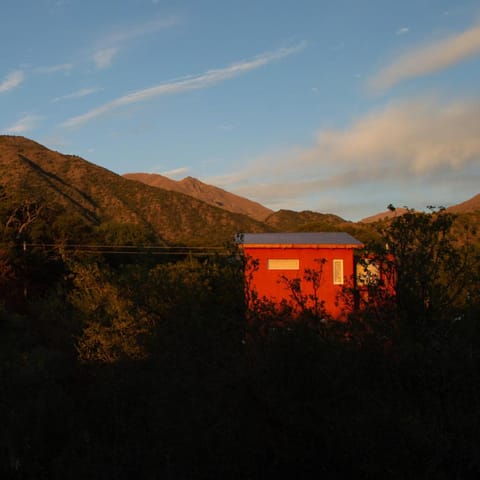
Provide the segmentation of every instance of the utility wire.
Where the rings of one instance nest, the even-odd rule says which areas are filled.
[[[64,248],[68,247],[103,248],[115,248],[158,249],[172,250],[177,249],[200,250],[225,250],[225,247],[203,246],[175,246],[153,245],[129,245],[107,244],[62,244],[54,243],[56,244],[48,243],[26,243],[27,247],[53,247]],[[16,243],[17,246],[24,245],[22,244]]]
[[[23,242],[21,243],[15,243],[14,246],[23,248],[24,251],[30,248],[48,248],[66,251],[73,251],[77,253],[108,254],[124,254],[147,255],[191,255],[195,256],[216,255],[229,255],[230,253],[227,247],[203,246],[175,246],[153,245],[139,245],[141,246],[129,245],[101,244],[66,244],[44,243],[31,243]]]

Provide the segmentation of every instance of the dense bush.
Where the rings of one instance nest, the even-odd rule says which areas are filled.
[[[294,321],[284,312],[280,323],[272,306],[257,303],[259,310],[246,323],[242,260],[235,252],[221,256],[185,257],[172,263],[159,258],[149,261],[105,261],[102,256],[52,256],[49,251],[35,250],[35,266],[4,238],[0,280],[0,477],[15,479],[90,478],[275,478],[293,475],[300,478],[477,478],[480,471],[480,354],[478,252],[453,227],[452,218],[441,212],[430,214],[411,213],[394,221],[383,233],[389,251],[375,250],[396,271],[395,295],[387,297],[381,284],[371,285],[370,304],[352,314],[346,322],[315,322],[316,311]],[[20,292],[20,305],[9,301],[9,283],[23,285],[28,279],[31,290]]]

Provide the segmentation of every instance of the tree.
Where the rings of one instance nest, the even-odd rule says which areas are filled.
[[[88,362],[111,363],[125,358],[134,359],[144,358],[146,354],[141,340],[149,331],[149,321],[141,315],[132,300],[118,284],[117,277],[108,267],[92,263],[81,264],[77,263],[70,266],[74,289],[70,292],[69,300],[76,310],[76,315],[83,330],[77,341],[77,349],[80,360]]]
[[[479,263],[479,255],[471,241],[471,232],[469,227],[465,226],[462,232],[455,232],[456,216],[440,208],[430,207],[430,213],[420,212],[408,209],[406,213],[393,219],[382,232],[385,247],[380,255],[395,275],[394,292],[398,315],[402,321],[415,328],[419,334],[435,324],[439,326],[443,321],[447,327],[453,322],[461,318],[469,308],[472,299],[478,291],[479,283],[478,273]]]

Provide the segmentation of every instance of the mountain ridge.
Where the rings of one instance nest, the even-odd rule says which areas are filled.
[[[109,222],[124,223],[138,225],[155,235],[158,240],[166,244],[189,244],[196,243],[221,244],[232,239],[238,231],[265,231],[269,229],[264,224],[244,215],[232,213],[181,193],[153,187],[129,180],[106,169],[74,155],[67,155],[51,150],[32,140],[19,136],[0,136],[0,169],[3,173],[0,181],[8,197],[15,199],[31,199],[45,204],[56,205],[76,215],[80,216],[89,224],[96,227]]]
[[[171,181],[174,186],[183,185],[191,191],[213,192],[212,204],[178,191],[166,189],[121,176],[76,155],[62,154],[25,137],[0,135],[0,186],[10,199],[20,202],[26,200],[54,206],[71,218],[80,217],[90,226],[96,228],[110,224],[125,224],[136,225],[165,245],[221,245],[231,241],[238,232],[295,231],[344,231],[361,236],[368,235],[367,224],[360,222],[349,222],[334,214],[306,211],[281,210],[274,212],[256,203],[189,177],[179,182]],[[219,191],[230,201],[239,199],[247,205],[261,208],[256,210],[258,215],[269,212],[262,222],[242,213],[236,213],[226,209],[217,195]],[[479,212],[480,194],[460,204],[449,207],[448,212]]]
[[[128,173],[121,175],[125,178],[138,181],[148,185],[168,190],[175,191],[188,195],[203,201],[213,206],[219,207],[234,213],[238,213],[246,215],[259,221],[263,221],[274,212],[259,203],[237,195],[215,186],[207,184],[193,177],[188,176],[178,181],[159,174],[138,172],[140,173]]]
[[[480,193],[476,195],[465,201],[455,205],[450,206],[446,210],[453,213],[469,213],[480,210]]]
[[[201,200],[212,205],[237,213],[242,213],[267,224],[272,228],[300,228],[310,223],[320,225],[324,224],[333,225],[343,223],[374,223],[378,221],[390,219],[407,212],[407,208],[399,207],[393,211],[389,210],[376,213],[361,219],[357,222],[350,222],[333,213],[324,213],[308,210],[296,211],[285,209],[274,211],[254,201],[229,192],[216,186],[207,184],[189,175],[181,180],[175,180],[159,174],[143,173],[125,173],[123,177],[141,182],[148,185],[173,191],[177,191]],[[480,210],[480,193],[468,200],[446,208],[447,211],[454,213],[466,213]]]
[[[480,193],[475,195],[469,199],[458,204],[455,204],[445,208],[446,211],[452,213],[472,213],[480,210]],[[358,222],[365,223],[372,223],[378,221],[389,219],[393,218],[397,216],[402,215],[408,211],[406,208],[397,208],[394,210],[389,210],[382,212],[363,218]]]

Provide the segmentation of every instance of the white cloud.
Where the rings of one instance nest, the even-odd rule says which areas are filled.
[[[453,35],[443,40],[426,45],[406,53],[395,60],[369,80],[369,86],[375,90],[387,89],[403,80],[428,74],[450,66],[459,62],[469,57],[480,54],[480,26],[476,26],[458,34]]]
[[[12,72],[5,77],[4,81],[0,83],[0,93],[5,92],[17,87],[24,81],[25,76],[22,70],[18,70]]]
[[[71,63],[66,63],[62,64],[50,66],[42,67],[35,68],[36,73],[47,74],[59,72],[70,72],[73,68],[73,64]]]
[[[102,89],[96,88],[83,88],[65,95],[56,97],[52,99],[53,104],[54,103],[67,100],[81,98],[92,94],[97,92],[101,90]]]
[[[114,58],[118,53],[123,44],[143,36],[155,33],[160,30],[173,27],[180,23],[179,17],[171,16],[157,18],[138,24],[117,26],[98,40],[94,49],[93,58],[95,64],[98,69],[102,69],[110,67]]]
[[[5,132],[9,134],[22,134],[27,132],[33,130],[36,126],[41,117],[36,115],[28,114],[19,119],[19,120],[10,126],[5,129]]]
[[[444,103],[433,97],[390,104],[359,119],[346,128],[323,130],[318,133],[312,146],[303,149],[297,148],[285,153],[274,153],[255,159],[243,169],[230,175],[208,179],[207,182],[220,185],[229,190],[265,204],[273,208],[292,204],[312,205],[312,196],[323,206],[348,199],[353,206],[359,198],[365,200],[365,208],[382,189],[383,201],[378,208],[383,208],[402,194],[404,204],[410,205],[409,198],[426,199],[420,208],[438,200],[432,197],[432,192],[436,185],[443,186],[464,174],[463,184],[472,187],[467,178],[480,177],[480,137],[477,132],[480,121],[480,98]],[[364,216],[376,212],[375,208],[364,212]],[[470,171],[478,172],[474,175],[465,173]],[[459,197],[465,199],[465,193]]]
[[[180,168],[173,169],[168,171],[162,172],[162,175],[169,177],[173,177],[182,176],[189,171],[189,168],[187,167],[178,167]]]
[[[93,58],[95,64],[98,69],[102,69],[110,67],[112,63],[113,58],[117,53],[119,49],[112,47],[108,48],[102,49],[94,53]]]
[[[404,35],[408,33],[409,32],[409,28],[407,27],[402,27],[400,28],[396,31],[396,35]]]
[[[294,47],[284,48],[257,56],[253,59],[236,63],[224,68],[206,71],[206,72],[196,76],[186,77],[145,89],[136,91],[130,94],[125,95],[92,110],[82,115],[74,117],[64,122],[61,126],[70,128],[79,126],[91,120],[120,107],[145,101],[151,98],[210,87],[222,82],[236,77],[244,73],[261,67],[280,59],[298,52],[306,46],[304,42]]]
[[[480,99],[443,104],[433,98],[429,98],[388,105],[383,110],[372,113],[357,121],[350,129],[343,131],[335,130],[323,131],[319,134],[316,148],[309,154],[316,158],[321,155],[347,165],[357,162],[360,158],[362,169],[370,166],[375,167],[386,162],[400,166],[409,174],[423,174],[439,168],[455,168],[475,159],[480,159],[480,137],[477,132],[480,121]]]
[[[168,28],[172,28],[180,23],[179,17],[173,16],[164,18],[160,17],[143,23],[132,25],[123,25],[114,29],[101,40],[101,44],[106,45],[114,45],[140,37],[158,32],[159,31]]]

